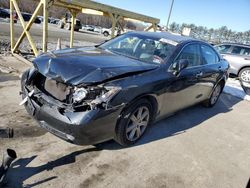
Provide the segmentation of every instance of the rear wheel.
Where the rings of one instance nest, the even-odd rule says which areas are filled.
[[[246,67],[248,68],[243,68],[239,73],[239,78],[242,80],[240,81],[246,82],[250,82],[250,67]]]
[[[121,118],[117,125],[116,130],[115,140],[120,144],[124,146],[128,146],[133,144],[139,140],[145,132],[148,126],[152,119],[152,106],[148,100],[144,99],[140,99],[129,107],[122,113]]]
[[[104,32],[103,34],[106,38],[107,36],[108,38],[109,34],[108,32]]]
[[[213,107],[216,103],[217,102],[220,95],[222,91],[223,87],[223,86],[220,82],[214,89],[209,99],[205,101],[204,101],[203,105],[206,107]]]

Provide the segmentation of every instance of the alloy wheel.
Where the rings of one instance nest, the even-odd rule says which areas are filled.
[[[131,115],[126,128],[126,135],[128,140],[130,141],[134,141],[138,139],[139,139],[146,129],[146,128],[149,123],[150,114],[149,109],[145,106],[141,106]]]
[[[211,100],[211,104],[215,104],[221,92],[221,86],[219,83],[214,90],[212,94]]]
[[[244,70],[241,74],[240,77],[242,81],[246,82],[250,82],[250,70],[246,69],[248,70]]]

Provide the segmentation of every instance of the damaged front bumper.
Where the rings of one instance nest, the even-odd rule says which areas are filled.
[[[45,129],[56,136],[64,140],[74,144],[83,145],[87,145],[99,143],[114,138],[115,133],[115,129],[116,123],[119,118],[123,105],[122,105],[107,109],[96,108],[96,109],[77,112],[65,111],[63,113],[57,105],[50,105],[49,102],[42,104],[37,99],[36,92],[35,90],[34,95],[30,96],[29,97],[29,93],[33,91],[27,88],[23,79],[22,84],[22,91],[23,97],[27,97],[27,100],[24,105],[28,113],[36,119],[41,127]]]

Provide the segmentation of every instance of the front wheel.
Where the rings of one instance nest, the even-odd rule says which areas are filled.
[[[203,105],[206,107],[213,107],[216,103],[217,102],[219,97],[221,93],[223,88],[222,86],[223,85],[219,83],[214,89],[209,99],[205,101],[204,101]]]
[[[129,107],[122,113],[121,118],[117,125],[116,130],[115,140],[121,145],[124,146],[128,146],[133,144],[139,140],[145,132],[148,126],[152,119],[152,106],[148,100],[144,99],[140,99]]]

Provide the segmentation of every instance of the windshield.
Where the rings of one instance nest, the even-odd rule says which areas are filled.
[[[108,50],[114,53],[132,58],[146,62],[155,63],[164,63],[166,58],[170,57],[174,50],[177,43],[173,41],[167,39],[159,38],[152,38],[137,34],[130,34],[132,33],[128,34],[122,35],[103,44],[99,46],[100,48]]]

